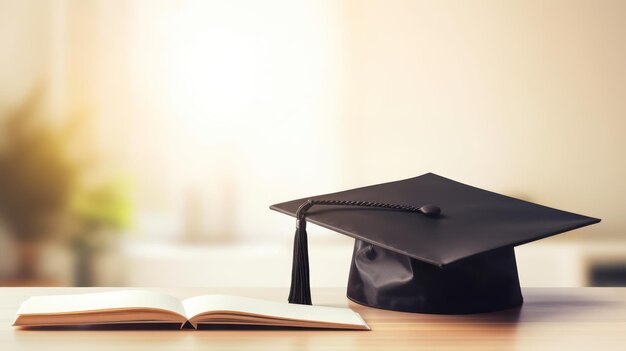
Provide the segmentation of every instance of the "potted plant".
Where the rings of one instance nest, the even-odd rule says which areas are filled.
[[[71,200],[76,187],[81,167],[73,158],[66,147],[66,140],[72,136],[73,131],[70,123],[61,127],[53,125],[50,121],[42,119],[39,110],[41,93],[37,92],[28,98],[23,104],[0,120],[2,127],[0,131],[0,219],[14,240],[18,261],[16,277],[23,281],[37,278],[37,270],[41,253],[42,243],[62,233],[69,219]]]
[[[45,119],[41,112],[42,89],[37,89],[26,101],[13,111],[0,119],[0,222],[8,231],[14,242],[17,260],[17,270],[15,276],[18,285],[38,284],[42,280],[37,271],[44,246],[53,241],[70,245],[76,258],[75,285],[92,285],[92,271],[95,256],[111,245],[114,234],[128,227],[131,215],[131,205],[128,182],[119,177],[104,177],[97,167],[102,161],[85,141],[89,139],[85,126],[87,114],[76,114],[62,120]]]

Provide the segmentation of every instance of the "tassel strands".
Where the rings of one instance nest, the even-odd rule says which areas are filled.
[[[310,305],[312,304],[311,298],[309,269],[308,248],[308,242],[306,228],[306,221],[303,219],[297,221],[296,230],[294,241],[292,276],[290,293],[288,299],[290,303]]]
[[[312,304],[310,288],[309,262],[308,253],[308,241],[306,229],[306,221],[305,216],[306,212],[313,204],[313,200],[308,200],[299,207],[296,213],[296,230],[294,239],[294,243],[292,267],[292,275],[290,292],[288,300],[290,303],[310,305]]]

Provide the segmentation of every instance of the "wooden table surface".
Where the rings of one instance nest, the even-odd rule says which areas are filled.
[[[626,350],[626,288],[523,288],[525,304],[520,308],[492,313],[469,315],[435,315],[402,313],[369,308],[347,301],[344,289],[313,289],[313,299],[316,304],[336,306],[348,306],[361,314],[373,331],[301,330],[44,330],[21,330],[11,326],[20,302],[32,295],[66,294],[111,290],[115,288],[0,288],[0,350],[64,350],[287,350],[482,350]],[[284,301],[288,289],[265,289],[245,288],[215,289],[209,288],[153,289],[183,298],[208,293],[229,294]]]

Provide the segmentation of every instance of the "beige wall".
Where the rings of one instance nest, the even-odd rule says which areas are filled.
[[[603,218],[602,224],[576,232],[624,236],[626,195],[626,137],[626,1],[305,1],[299,4],[280,0],[260,4],[244,0],[232,4],[197,1],[131,1],[78,0],[22,1],[0,0],[0,107],[4,108],[26,93],[36,80],[48,77],[54,94],[97,109],[102,142],[117,160],[129,160],[131,170],[140,170],[137,191],[146,198],[148,218],[160,218],[145,231],[150,235],[158,228],[174,233],[185,225],[163,225],[183,221],[184,196],[201,184],[209,194],[203,214],[225,206],[236,215],[231,229],[216,224],[212,231],[229,231],[244,239],[283,238],[283,230],[291,231],[292,222],[266,210],[269,203],[345,188],[410,177],[430,171],[468,183],[548,205]],[[248,89],[226,89],[232,105],[211,97],[211,91],[221,92],[220,87],[232,77],[242,70],[249,73],[239,78]],[[171,77],[191,81],[197,96],[179,92]],[[186,62],[180,48],[195,49],[198,44],[202,60]],[[174,108],[200,104],[198,112]],[[226,108],[241,103],[245,108],[233,112]],[[176,61],[190,72],[178,74]],[[232,60],[242,50],[246,60]],[[204,59],[214,57],[217,51],[218,65]],[[91,90],[97,101],[86,101]],[[204,113],[215,109],[229,113]]]
[[[626,7],[625,1],[349,1],[344,9],[348,31],[346,38],[348,57],[346,71],[344,181],[349,186],[409,177],[430,171],[475,185],[549,205],[602,218],[602,224],[577,232],[583,233],[625,235],[626,175]]]
[[[48,34],[50,27],[50,4],[46,2],[0,0],[0,113],[5,112],[6,107],[15,105],[15,100],[21,99],[35,83],[46,72],[48,65],[48,57],[50,49]]]
[[[119,252],[118,266],[98,275],[104,285],[116,285],[124,277],[129,285],[286,285],[291,264],[292,219],[267,210],[269,204],[299,197],[410,177],[430,171],[471,184],[548,205],[603,218],[603,223],[518,249],[522,285],[580,285],[587,254],[619,261],[626,256],[613,241],[602,243],[596,236],[615,236],[626,240],[626,160],[626,1],[455,1],[273,0],[269,1],[135,0],[0,0],[0,113],[17,103],[39,81],[46,80],[52,114],[74,105],[91,107],[98,132],[95,139],[113,163],[120,162],[136,179],[136,223],[127,239],[139,243]],[[310,227],[312,285],[344,286],[353,242],[314,226]],[[245,277],[232,268],[186,275],[171,267],[188,266],[189,260],[202,258],[202,267],[235,267],[245,258],[259,262],[259,276]],[[0,231],[0,277],[12,268],[12,247]],[[71,280],[71,260],[57,254],[50,265]],[[249,248],[217,246],[213,242],[225,237],[251,243]],[[172,246],[196,234],[208,245]],[[156,261],[171,268],[170,275],[153,275]],[[594,242],[559,242],[560,238],[587,238]],[[164,243],[154,249],[142,240]],[[589,254],[588,247],[601,245]]]

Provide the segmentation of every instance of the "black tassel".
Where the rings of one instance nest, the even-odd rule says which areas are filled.
[[[308,240],[307,236],[305,214],[306,210],[312,206],[312,202],[310,201],[300,206],[296,215],[297,219],[293,253],[291,286],[288,301],[291,303],[308,305],[312,304],[310,285],[308,247]]]

